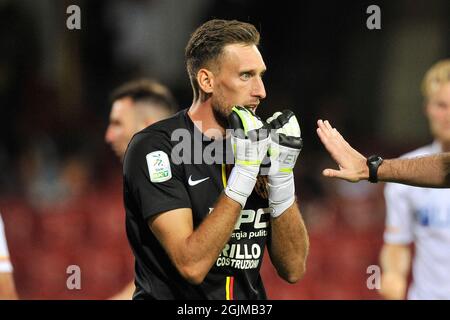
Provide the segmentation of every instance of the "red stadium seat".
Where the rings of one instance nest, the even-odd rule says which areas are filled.
[[[47,247],[67,248],[82,245],[86,238],[86,228],[85,215],[82,204],[78,207],[70,207],[55,208],[39,215],[39,237],[40,245]]]

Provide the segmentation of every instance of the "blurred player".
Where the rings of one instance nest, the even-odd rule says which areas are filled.
[[[109,124],[105,136],[105,140],[112,148],[118,157],[122,160],[129,142],[134,134],[152,124],[168,117],[177,109],[175,100],[168,89],[154,80],[142,79],[126,83],[118,88],[113,92],[111,97],[112,107],[110,115]]]
[[[0,300],[10,300],[18,298],[15,287],[13,276],[13,269],[12,265],[10,261],[9,254],[7,246],[3,223],[2,219],[0,214]]]
[[[112,148],[120,159],[122,161],[129,142],[134,134],[139,131],[156,122],[166,118],[173,114],[177,108],[175,100],[170,92],[167,88],[155,81],[151,80],[142,79],[126,83],[115,90],[111,97],[112,107],[110,115],[109,124],[105,136],[105,140]],[[133,280],[118,294],[112,297],[112,299],[120,300],[131,299],[135,288]]]
[[[407,295],[407,299],[450,299],[450,274],[449,270],[450,260],[450,190],[417,188],[396,184],[387,184],[385,190],[385,196],[387,207],[386,227],[384,237],[385,243],[381,251],[382,281],[381,294],[388,299],[401,299],[405,297],[411,261],[411,243],[415,244],[415,254],[413,264],[413,281]],[[426,113],[434,139],[433,143],[408,153],[404,157],[408,158],[450,151],[450,59],[436,63],[427,73],[423,81],[423,90]]]

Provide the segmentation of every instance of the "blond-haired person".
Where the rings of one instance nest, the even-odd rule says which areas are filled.
[[[442,189],[419,188],[399,184],[387,183],[385,190],[385,195],[387,211],[384,244],[382,248],[380,258],[382,269],[382,283],[381,294],[388,299],[450,299],[450,189]],[[423,93],[425,101],[425,111],[434,141],[430,144],[405,154],[402,158],[409,158],[435,154],[450,151],[450,58],[439,62],[432,66],[425,75],[423,82]],[[407,293],[408,278],[411,265],[413,280]],[[415,249],[414,257],[412,253],[412,243]]]

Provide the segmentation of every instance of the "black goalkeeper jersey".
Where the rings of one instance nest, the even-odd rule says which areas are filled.
[[[190,284],[181,276],[148,226],[147,222],[149,218],[160,213],[179,208],[192,208],[194,228],[198,227],[202,221],[212,210],[216,201],[226,186],[227,176],[225,162],[226,155],[232,158],[229,140],[212,141],[202,134],[189,117],[186,109],[167,119],[154,124],[136,134],[129,144],[124,161],[124,201],[126,212],[126,225],[127,235],[135,257],[135,278],[136,290],[133,299],[266,299],[266,293],[259,273],[267,239],[270,235],[270,215],[267,200],[258,195],[255,191],[251,194],[230,238],[208,274],[200,285]],[[202,154],[209,154],[215,157],[214,163],[203,161]],[[226,147],[217,148],[219,143]]]

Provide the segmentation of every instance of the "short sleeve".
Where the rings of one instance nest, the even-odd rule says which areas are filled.
[[[159,213],[180,208],[191,208],[191,202],[184,182],[183,165],[175,165],[171,160],[171,153],[172,147],[169,138],[162,134],[157,132],[142,132],[134,136],[128,147],[124,160],[123,168],[124,182],[124,201],[127,209],[133,208],[134,213],[141,214],[145,220]]]
[[[402,184],[387,183],[384,192],[386,204],[386,223],[384,235],[384,240],[386,243],[397,244],[410,244],[414,239],[413,229],[414,223],[414,209],[410,197],[411,191],[409,186],[401,185]]]

